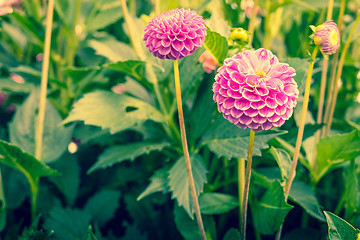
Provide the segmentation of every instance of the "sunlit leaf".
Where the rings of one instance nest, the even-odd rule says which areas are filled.
[[[219,63],[222,63],[226,57],[229,48],[228,46],[227,39],[219,34],[219,33],[211,31],[208,27],[207,30],[207,36],[206,34],[204,45],[205,49],[209,51],[215,58]]]
[[[326,211],[324,211],[325,216],[328,224],[328,232],[330,240],[354,240],[358,239],[357,235],[359,234],[359,230],[355,229],[354,227],[344,220],[330,212]]]
[[[212,192],[214,193],[206,193],[202,194],[199,198],[199,202],[202,215],[203,214],[222,214],[232,210],[233,209],[239,206],[239,202],[238,199],[230,195],[220,193],[216,193]]]

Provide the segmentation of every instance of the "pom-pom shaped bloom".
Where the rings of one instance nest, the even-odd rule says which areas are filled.
[[[183,58],[191,54],[204,43],[206,32],[205,22],[202,17],[189,9],[175,9],[163,13],[153,18],[145,28],[144,40],[146,46],[153,55],[161,59],[165,59],[165,58],[174,60]]]
[[[324,55],[331,55],[333,54],[339,49],[340,45],[340,34],[337,25],[333,20],[329,20],[315,28],[313,26],[312,28],[314,32],[314,43],[318,46],[320,47],[321,51]]]
[[[292,77],[295,75],[295,70],[286,63],[280,63],[277,57],[270,51],[262,48],[257,50],[246,50],[235,55],[231,58],[225,59],[223,66],[219,68],[213,86],[213,99],[217,103],[218,109],[227,120],[241,128],[249,128],[255,131],[269,130],[273,127],[280,127],[286,120],[290,118],[293,112],[299,92],[298,91],[297,84]]]

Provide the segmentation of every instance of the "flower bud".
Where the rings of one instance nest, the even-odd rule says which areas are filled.
[[[333,54],[339,49],[340,45],[340,34],[337,25],[333,20],[329,20],[315,28],[314,26],[311,27],[314,32],[313,40],[314,40],[315,45],[319,46],[320,49],[324,56],[332,55]]]
[[[232,29],[231,38],[233,40],[240,44],[247,44],[249,38],[249,34],[248,31],[247,31],[242,28],[234,28],[236,29]]]

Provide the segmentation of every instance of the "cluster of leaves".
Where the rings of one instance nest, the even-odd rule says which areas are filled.
[[[21,9],[1,18],[0,67],[0,90],[7,94],[7,105],[1,105],[0,148],[1,177],[0,196],[0,237],[4,239],[70,239],[199,239],[182,152],[176,115],[175,93],[171,61],[158,61],[146,50],[142,40],[146,17],[136,17],[142,14],[150,14],[153,6],[147,1],[129,1],[131,29],[127,29],[119,1],[115,0],[55,1],[55,10],[49,81],[45,120],[44,144],[40,161],[34,158],[35,139],[34,134],[37,122],[44,28],[44,8],[35,1],[25,1]],[[356,227],[359,217],[359,175],[360,129],[359,104],[353,100],[360,88],[354,81],[360,57],[355,45],[352,55],[348,57],[341,96],[344,100],[337,109],[334,134],[315,142],[315,132],[323,126],[314,123],[312,116],[317,110],[318,90],[312,93],[312,100],[296,180],[290,192],[289,203],[284,200],[283,187],[289,174],[302,103],[300,98],[293,117],[282,128],[257,134],[254,149],[254,166],[251,186],[249,238],[262,235],[265,239],[275,234],[285,219],[284,239],[319,239],[327,235],[327,221],[330,239],[356,239],[357,230],[330,212],[340,214]],[[238,224],[239,200],[237,196],[237,159],[247,157],[249,131],[238,128],[224,119],[217,112],[211,92],[214,74],[205,74],[198,58],[207,49],[220,63],[237,49],[227,44],[231,26],[247,28],[248,19],[235,1],[214,1],[192,1],[192,7],[205,17],[208,28],[204,46],[191,55],[180,61],[180,75],[188,140],[196,188],[208,239],[239,239]],[[262,38],[274,43],[269,47],[298,72],[295,78],[303,94],[303,83],[308,66],[306,51],[309,47],[308,34],[298,31],[323,20],[320,11],[327,6],[327,1],[322,0],[315,4],[305,1],[268,1],[268,5],[259,5],[268,15],[259,16],[261,26],[254,36],[254,47],[260,47]],[[288,26],[277,25],[269,30],[269,20],[285,8],[282,18]],[[181,6],[179,1],[164,1],[160,3],[164,10]],[[37,217],[31,218],[30,201],[37,201]],[[10,103],[17,106],[15,113],[4,110]],[[134,51],[133,44],[138,44],[143,54]],[[67,146],[76,146],[76,153],[70,153]],[[14,81],[14,76],[22,78],[24,82]],[[129,31],[133,32],[135,39],[130,40]],[[163,102],[166,109],[160,108],[160,97]],[[314,80],[319,80],[319,74],[314,74]],[[313,81],[315,91],[319,81]],[[314,72],[320,72],[317,64]],[[355,14],[347,9],[349,15]]]

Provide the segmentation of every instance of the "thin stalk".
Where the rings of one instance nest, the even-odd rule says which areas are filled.
[[[323,112],[325,95],[325,91],[327,80],[328,65],[329,61],[328,59],[324,58],[323,61],[320,90],[319,101],[317,117],[317,123],[320,124],[323,122]],[[332,19],[334,0],[329,0],[328,4],[327,15],[326,19],[327,21]],[[320,138],[321,131],[320,129],[316,132],[315,139],[316,139],[316,143],[318,142]]]
[[[44,124],[45,116],[46,98],[47,94],[48,74],[49,70],[50,52],[51,38],[53,18],[54,0],[49,0],[47,12],[46,25],[45,39],[44,50],[44,57],[42,66],[41,83],[40,96],[39,109],[38,120],[35,135],[35,159],[41,160],[42,147],[43,139]]]
[[[337,96],[341,79],[341,76],[345,59],[346,54],[351,42],[352,36],[356,28],[356,26],[360,19],[360,14],[359,12],[352,28],[341,54],[340,60],[339,61],[337,73],[335,78],[336,82],[334,88],[329,117],[329,120],[327,121],[325,135],[328,135],[330,130],[333,118],[335,108],[336,104]]]
[[[4,195],[3,184],[2,180],[1,169],[0,170],[0,200],[2,203],[0,207],[1,207],[0,209],[1,211],[1,208],[5,209],[6,205],[5,197]]]
[[[239,158],[238,161],[238,188],[239,206],[239,215],[241,219],[241,215],[243,207],[244,192],[245,176],[245,159],[243,158]]]
[[[252,11],[252,13],[248,28],[248,32],[250,33],[249,35],[249,39],[248,46],[252,47],[252,43],[254,35],[255,22],[257,17],[256,13],[256,9],[258,5],[258,0],[255,0],[254,3]]]
[[[36,217],[37,201],[38,191],[39,179],[36,179],[34,182],[31,178],[27,178],[29,179],[31,195],[31,213],[32,219],[33,221]]]
[[[296,172],[296,168],[298,160],[300,154],[300,150],[303,136],[306,118],[308,106],[309,98],[311,83],[312,73],[315,61],[316,56],[318,52],[318,47],[315,47],[311,57],[312,60],[309,66],[306,82],[303,105],[302,113],[298,132],[292,164],[288,179],[286,182],[284,189],[285,201],[287,201],[292,183],[295,177]],[[281,236],[282,228],[282,224],[276,236],[276,240],[280,240]]]
[[[255,132],[252,130],[250,130],[249,143],[248,152],[248,156],[246,169],[245,182],[243,196],[242,212],[241,223],[241,227],[243,239],[244,240],[246,239],[246,235],[247,215],[247,207],[248,203],[249,191],[251,175],[251,171],[252,159],[254,142]]]
[[[333,58],[329,84],[328,89],[328,94],[326,102],[325,112],[323,118],[323,122],[327,122],[329,118],[331,103],[333,95],[333,91],[335,83],[335,79],[337,64],[338,63],[339,51],[338,51],[334,54]],[[343,22],[343,18],[345,10],[345,6],[346,0],[342,0],[341,3],[339,15],[338,24],[339,31],[341,32],[342,24]],[[321,135],[324,136],[325,134],[326,126],[324,126],[321,131]]]
[[[160,0],[155,0],[155,14],[158,15],[161,13],[160,2]]]
[[[199,203],[198,202],[198,198],[196,192],[195,185],[192,172],[190,159],[187,142],[186,135],[184,119],[183,113],[181,93],[180,80],[178,62],[178,60],[174,60],[174,74],[175,82],[176,96],[178,111],[179,121],[181,136],[182,144],[186,166],[189,184],[190,189],[192,198],[194,205],[196,217],[198,225],[202,238],[202,239],[206,240],[206,236],[202,220]]]

